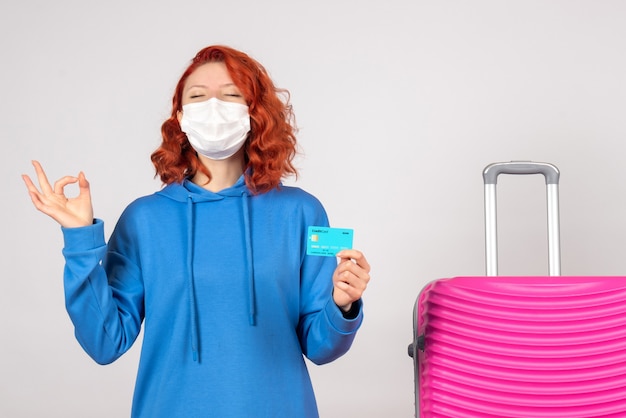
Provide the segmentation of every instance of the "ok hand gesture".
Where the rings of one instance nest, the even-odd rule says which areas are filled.
[[[33,163],[41,191],[35,185],[28,175],[22,175],[32,201],[36,209],[56,220],[62,226],[68,228],[85,226],[93,224],[93,212],[89,184],[85,177],[84,173],[80,172],[78,177],[66,176],[55,182],[54,187],[51,186],[42,167],[37,161],[33,161]],[[66,197],[64,190],[65,186],[78,182],[79,192],[79,196],[72,198]]]

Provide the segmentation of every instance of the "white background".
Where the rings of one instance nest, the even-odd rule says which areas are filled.
[[[129,413],[140,344],[115,363],[105,367],[94,364],[77,345],[63,302],[60,227],[32,207],[19,174],[32,172],[30,159],[40,159],[52,180],[84,169],[92,185],[96,216],[105,220],[108,235],[123,208],[133,199],[160,189],[148,156],[160,142],[160,124],[168,116],[174,85],[196,51],[210,44],[223,43],[245,51],[265,65],[278,86],[290,89],[300,131],[299,179],[287,181],[314,193],[325,205],[334,226],[355,228],[355,246],[366,253],[372,265],[372,282],[365,296],[365,321],[351,351],[331,365],[310,367],[322,417],[412,417],[414,411],[412,362],[405,351],[412,338],[412,309],[420,289],[429,281],[441,277],[484,274],[484,258],[482,169],[492,161],[531,160],[555,163],[561,171],[562,272],[566,275],[618,275],[626,273],[624,160],[626,124],[626,2],[618,0],[482,0],[286,1],[112,0],[104,2],[69,0],[3,0],[0,6],[0,71],[3,199],[2,204],[0,320],[0,417],[125,417]],[[541,177],[505,177],[499,181],[500,274],[542,274],[547,271],[544,185]]]

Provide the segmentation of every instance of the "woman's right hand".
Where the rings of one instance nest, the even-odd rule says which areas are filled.
[[[93,210],[91,201],[90,188],[83,172],[79,173],[78,177],[66,176],[55,182],[54,187],[51,186],[42,167],[38,161],[33,161],[33,163],[41,191],[35,185],[28,175],[22,175],[32,201],[36,209],[56,220],[62,226],[68,228],[87,226],[93,224]],[[66,197],[64,191],[66,185],[78,183],[79,193],[77,197],[71,198]]]

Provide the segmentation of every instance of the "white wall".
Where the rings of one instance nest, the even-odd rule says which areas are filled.
[[[97,216],[106,220],[108,233],[125,205],[136,197],[159,189],[148,155],[159,144],[161,122],[167,116],[174,85],[194,52],[209,44],[224,43],[246,51],[266,65],[278,85],[290,89],[298,120],[303,157],[297,160],[302,174],[297,184],[318,196],[324,203],[335,226],[355,228],[355,245],[369,255],[373,279],[365,298],[366,320],[351,352],[333,364],[311,369],[322,417],[413,417],[413,370],[406,348],[412,337],[412,309],[417,293],[429,281],[438,277],[484,274],[482,170],[490,162],[523,159],[552,162],[561,169],[561,207],[563,275],[617,275],[626,273],[624,166],[626,123],[626,3],[618,0],[493,0],[453,1],[389,0],[374,2],[319,0],[315,2],[233,0],[220,2],[181,0],[176,2],[111,0],[107,2],[27,0],[0,4],[1,102],[3,201],[2,205],[0,321],[0,417],[66,416],[128,417],[139,345],[113,365],[102,367],[90,361],[75,341],[62,296],[61,236],[58,225],[33,209],[19,174],[32,171],[29,160],[40,159],[52,179],[84,169],[91,181]],[[543,182],[537,177],[503,177],[499,187],[502,274],[541,274],[546,271]]]

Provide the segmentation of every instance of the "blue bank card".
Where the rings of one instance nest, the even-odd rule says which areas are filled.
[[[353,240],[353,229],[335,228],[316,226],[309,226],[308,230],[307,247],[307,255],[326,256],[335,256],[339,251],[352,248]]]

